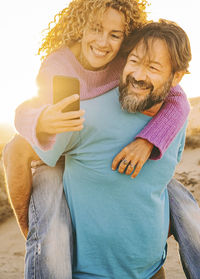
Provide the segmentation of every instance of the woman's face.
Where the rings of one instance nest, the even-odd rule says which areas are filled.
[[[108,9],[104,14],[99,22],[93,23],[91,27],[89,24],[85,27],[81,43],[81,47],[80,62],[83,66],[85,68],[89,70],[99,70],[104,67],[115,58],[119,50],[121,45],[124,38],[125,27],[124,22],[124,17],[122,13],[112,8],[108,8]]]

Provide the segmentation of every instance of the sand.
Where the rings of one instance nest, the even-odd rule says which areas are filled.
[[[25,242],[19,230],[16,222],[14,217],[11,217],[2,224],[0,226],[0,244],[1,242],[0,249],[0,279],[19,279],[23,278],[24,260]]]
[[[14,217],[11,217],[5,222],[0,226],[0,244],[1,242],[0,249],[0,279],[22,279],[23,277],[25,245],[24,239],[19,231]],[[177,251],[177,246],[175,241],[172,236],[168,241],[169,247],[167,260],[165,266],[167,279],[184,279],[185,277],[181,267]]]
[[[0,226],[0,279],[19,279],[23,278],[24,260],[25,246],[25,242],[19,230],[16,222],[14,217],[11,217],[2,224]],[[181,161],[176,170],[176,176],[185,184],[187,188],[191,190],[198,201],[200,201],[200,148],[195,149],[187,149],[185,150]],[[183,279],[185,278],[180,262],[178,252],[178,248],[176,243],[172,236],[168,241],[168,254],[167,259],[165,264],[166,276],[167,279]]]

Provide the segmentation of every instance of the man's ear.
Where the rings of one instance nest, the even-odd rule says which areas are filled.
[[[185,71],[178,71],[176,72],[175,72],[172,82],[172,87],[176,86],[178,83],[179,85],[179,83],[182,79],[183,75],[184,77]]]

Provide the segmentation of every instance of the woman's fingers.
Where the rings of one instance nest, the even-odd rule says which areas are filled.
[[[85,111],[84,110],[80,110],[78,111],[74,111],[62,113],[58,116],[60,116],[60,120],[67,120],[79,118],[85,114]]]
[[[125,155],[123,149],[121,152],[117,154],[113,160],[112,165],[112,170],[116,170],[119,164],[124,157]]]
[[[54,128],[55,134],[57,134],[67,132],[79,131],[83,129],[84,126],[82,125],[77,125],[79,126],[69,127],[63,127],[62,129],[62,127],[58,129],[59,128],[55,129]]]
[[[52,106],[54,106],[54,110],[59,111],[61,111],[69,105],[74,102],[78,100],[79,99],[79,95],[78,94],[74,94],[74,95],[67,97],[63,99],[57,103]]]
[[[122,151],[118,154],[117,154],[112,163],[112,170],[116,170],[118,167],[118,172],[123,173],[127,175],[131,175],[132,178],[134,178],[138,175],[141,170],[143,166],[149,158],[150,155],[153,148],[153,144],[152,144],[146,140],[138,138],[134,141],[121,150]]]
[[[123,173],[124,173],[125,170],[129,164],[130,161],[128,159],[124,158],[121,162],[118,168],[118,172]]]
[[[124,171],[126,175],[131,175],[132,178],[134,178],[138,175],[141,170],[143,166],[146,161],[144,161],[141,159],[132,159],[129,157],[127,157],[123,159],[119,165],[118,170],[120,173],[124,173]]]
[[[82,119],[77,119],[61,121],[53,121],[49,127],[49,133],[55,134],[60,133],[71,131],[75,131],[80,130],[83,128],[83,124],[85,120],[86,119],[80,118]]]
[[[139,173],[141,170],[143,166],[146,161],[145,162],[141,161],[139,162],[138,162],[132,175],[131,174],[131,178],[135,178]]]
[[[130,175],[133,171],[135,167],[135,165],[138,163],[134,163],[136,162],[131,161],[128,166],[125,173],[126,175]]]

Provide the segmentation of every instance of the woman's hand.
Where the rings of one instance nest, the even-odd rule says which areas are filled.
[[[119,173],[124,173],[125,171],[125,174],[129,175],[132,173],[131,177],[134,178],[138,175],[143,166],[150,156],[151,153],[153,148],[153,144],[144,139],[140,138],[137,138],[136,140],[132,142],[124,148],[121,151],[114,159],[112,163],[112,170],[116,170],[118,168]]]
[[[85,112],[83,110],[67,112],[63,112],[63,109],[67,107],[70,104],[78,100],[79,96],[75,94],[71,96],[66,98],[55,104],[48,106],[41,114],[38,120],[36,131],[38,139],[39,139],[41,134],[42,138],[45,134],[48,138],[48,136],[53,135],[64,132],[71,131],[79,131],[83,129],[83,125],[84,119],[80,117],[84,115]]]
[[[148,116],[152,117],[156,115],[160,109],[164,102],[160,102],[162,103],[159,103],[153,106],[147,110],[143,111],[142,113]]]

